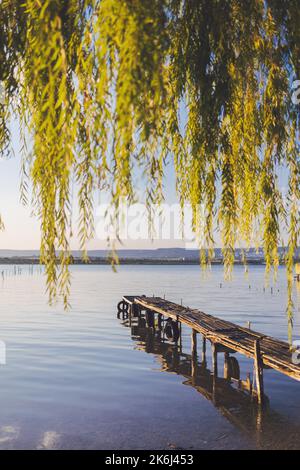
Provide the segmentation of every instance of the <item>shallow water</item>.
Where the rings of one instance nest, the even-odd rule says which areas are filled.
[[[0,271],[4,271],[4,279],[0,278],[0,340],[5,342],[7,351],[6,365],[0,365],[0,449],[18,448],[150,449],[182,448],[186,449],[255,448],[277,448],[300,447],[300,412],[299,383],[272,370],[265,370],[265,392],[269,399],[270,407],[262,417],[251,403],[239,404],[232,393],[219,384],[219,397],[212,398],[201,379],[192,384],[189,375],[190,331],[183,329],[183,353],[179,358],[173,348],[151,338],[145,329],[132,331],[116,318],[116,306],[123,295],[165,295],[167,299],[206,311],[242,325],[249,321],[253,329],[286,339],[287,325],[285,314],[286,284],[284,268],[280,268],[276,285],[264,289],[264,266],[251,266],[249,279],[245,279],[242,267],[234,267],[234,279],[228,283],[224,282],[222,267],[216,266],[205,278],[197,266],[122,266],[115,275],[108,266],[72,266],[72,310],[66,313],[60,305],[50,308],[46,303],[44,279],[37,266],[31,274],[31,267],[22,266],[14,271],[13,266],[0,266]],[[254,368],[251,361],[237,355],[243,377]],[[295,290],[295,339],[300,338],[300,327],[297,292]],[[208,349],[208,368],[210,364],[210,350]]]

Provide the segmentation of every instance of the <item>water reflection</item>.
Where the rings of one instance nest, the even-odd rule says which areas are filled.
[[[226,378],[226,370],[224,370],[224,377],[218,377],[207,367],[206,358],[199,358],[195,355],[188,354],[182,351],[181,341],[177,345],[166,340],[161,329],[156,329],[152,327],[147,327],[144,318],[137,318],[133,320],[122,318],[122,324],[131,329],[131,337],[135,344],[135,349],[154,355],[160,367],[161,372],[175,373],[183,377],[183,385],[192,387],[204,397],[233,425],[254,442],[255,447],[263,449],[298,449],[300,445],[300,427],[288,421],[287,418],[272,409],[266,396],[266,407],[258,406],[251,393],[251,385],[249,375],[245,381]]]

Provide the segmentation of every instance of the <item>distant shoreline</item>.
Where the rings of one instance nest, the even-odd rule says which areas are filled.
[[[178,259],[140,258],[119,258],[119,264],[122,265],[199,265],[199,258],[182,259]],[[27,257],[4,257],[0,259],[0,265],[41,265],[40,261],[38,257],[31,258]],[[110,260],[106,258],[97,258],[91,257],[88,263],[84,262],[81,258],[74,258],[71,264],[76,265],[110,265]],[[263,258],[253,259],[254,258],[246,260],[248,265],[265,265],[265,262]],[[210,264],[219,265],[223,264],[223,259],[213,259]],[[235,260],[234,265],[243,265],[242,260]],[[295,260],[295,262],[299,262],[299,260]]]
[[[116,252],[121,265],[199,265],[199,249],[191,248],[191,249],[175,247],[167,248],[145,249],[132,249],[118,248]],[[3,265],[26,265],[24,264],[35,265],[40,264],[40,252],[38,249],[34,250],[24,250],[0,249],[0,263]],[[234,251],[234,265],[243,265],[244,255],[248,265],[265,265],[264,252],[262,247],[257,248],[251,247],[246,249],[236,248]],[[88,253],[90,265],[106,265],[110,263],[112,253],[110,249],[89,249]],[[224,257],[220,247],[214,248],[214,256],[211,264],[216,265],[222,265]],[[82,265],[87,264],[82,261],[83,252],[80,250],[72,249],[71,255],[75,265]],[[284,264],[284,260],[286,255],[286,246],[278,247],[278,256],[281,264]],[[294,261],[299,263],[300,257],[300,247],[298,247],[294,255]],[[59,249],[56,254],[58,260],[60,255]]]

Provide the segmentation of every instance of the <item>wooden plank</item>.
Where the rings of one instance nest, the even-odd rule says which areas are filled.
[[[123,300],[130,305],[132,305],[134,302],[135,296],[123,296]]]

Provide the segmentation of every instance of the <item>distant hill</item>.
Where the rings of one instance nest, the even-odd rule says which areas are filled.
[[[199,254],[198,250],[190,250],[182,248],[160,248],[152,250],[150,249],[145,250],[125,249],[118,250],[118,256],[122,259],[133,259],[137,260],[141,259],[174,260],[194,260],[199,258]],[[39,250],[0,250],[0,258],[39,258]],[[89,258],[107,258],[110,250],[93,250],[89,251]],[[261,248],[257,251],[252,247],[247,253],[247,258],[252,259],[263,259],[263,249]],[[215,259],[222,259],[221,248],[215,248]],[[76,250],[72,252],[74,258],[81,258],[81,251]],[[235,249],[235,257],[237,260],[241,258],[241,249]],[[284,252],[284,248],[280,247],[279,250],[281,256]],[[300,249],[298,249],[296,254],[298,259],[300,256]]]

